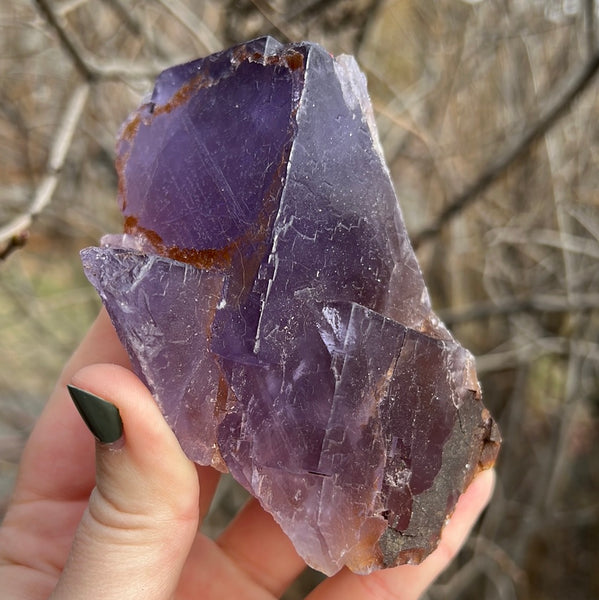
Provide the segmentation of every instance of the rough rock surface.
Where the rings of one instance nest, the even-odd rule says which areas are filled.
[[[85,272],[100,294],[140,377],[147,383],[187,454],[196,462],[231,472],[274,516],[308,564],[330,575],[345,565],[360,574],[406,562],[418,562],[435,548],[445,521],[476,472],[493,464],[499,447],[499,432],[483,404],[471,354],[457,343],[432,312],[425,284],[409,241],[379,144],[364,78],[351,56],[332,57],[314,43],[282,45],[272,38],[262,38],[161,73],[151,97],[124,124],[118,145],[119,199],[125,219],[125,234],[105,236],[101,247],[82,251]]]

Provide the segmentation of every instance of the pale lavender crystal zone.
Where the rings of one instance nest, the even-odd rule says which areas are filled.
[[[106,236],[102,248],[87,248],[82,254],[86,274],[99,292],[138,373],[149,386],[187,454],[196,462],[229,471],[270,511],[309,564],[330,575],[345,565],[358,573],[421,559],[436,547],[443,524],[476,471],[493,464],[500,443],[496,426],[481,402],[471,355],[457,344],[433,314],[378,143],[364,78],[351,57],[333,58],[317,45],[306,43],[283,46],[271,38],[263,38],[164,72],[158,79],[151,100],[136,111],[123,128],[119,145],[120,202],[125,218],[125,234]]]

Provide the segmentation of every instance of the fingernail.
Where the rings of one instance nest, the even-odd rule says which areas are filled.
[[[69,393],[78,411],[89,429],[99,442],[104,443],[111,443],[117,441],[122,435],[123,431],[121,418],[117,407],[97,396],[86,391],[71,385],[66,385]]]

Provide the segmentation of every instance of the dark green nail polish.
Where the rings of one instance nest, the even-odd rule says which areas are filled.
[[[117,441],[122,435],[123,430],[122,425],[122,421],[117,407],[97,396],[86,391],[71,385],[66,385],[69,393],[76,407],[88,428],[101,443],[111,443]]]

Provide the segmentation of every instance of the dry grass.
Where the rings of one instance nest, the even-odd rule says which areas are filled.
[[[0,269],[0,502],[6,502],[22,444],[62,365],[98,309],[96,296],[81,274],[77,249],[96,242],[102,233],[121,228],[115,204],[114,138],[122,120],[150,88],[152,77],[166,65],[200,56],[239,41],[269,32],[282,40],[309,39],[325,45],[332,53],[355,53],[368,76],[383,143],[405,216],[437,308],[460,339],[476,353],[487,403],[500,420],[505,438],[496,497],[455,566],[430,593],[431,598],[537,599],[598,597],[599,459],[596,450],[599,434],[599,133],[597,7],[592,0],[484,0],[477,3],[458,0],[257,0],[251,1],[15,0],[0,7],[0,253],[6,255]],[[223,500],[211,526],[219,527],[233,508]],[[307,587],[290,592],[288,598],[301,597]]]

